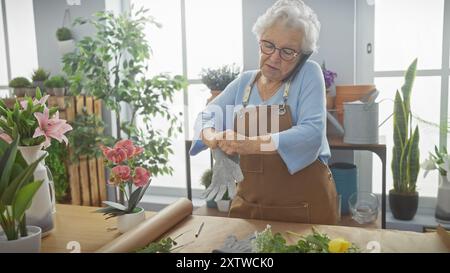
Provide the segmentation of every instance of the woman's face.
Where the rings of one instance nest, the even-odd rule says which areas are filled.
[[[263,53],[260,49],[260,68],[264,77],[272,81],[281,81],[286,78],[293,69],[300,59],[301,54],[297,55],[293,60],[287,61],[280,57],[280,51],[276,50],[270,55]],[[303,33],[298,29],[286,27],[283,23],[275,23],[272,27],[268,28],[261,36],[261,40],[269,41],[278,48],[286,48],[294,50],[298,53],[301,53],[301,42],[303,39]]]

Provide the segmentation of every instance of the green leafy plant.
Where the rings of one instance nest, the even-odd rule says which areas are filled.
[[[72,39],[72,35],[71,30],[65,27],[61,27],[63,28],[58,28],[56,32],[56,36],[58,41],[63,41],[70,40]]]
[[[59,75],[55,75],[57,76],[54,76],[44,82],[44,86],[47,88],[63,88],[67,86],[66,81],[64,77]]]
[[[36,88],[36,98],[26,97],[21,101],[16,100],[13,109],[9,109],[1,99],[0,102],[0,128],[9,138],[14,139],[21,135],[19,146],[31,146],[43,144],[45,148],[49,146],[51,138],[61,141],[66,140],[64,134],[73,128],[67,124],[65,120],[59,118],[58,109],[55,107],[47,108],[46,103],[48,96],[41,97],[42,95],[39,88]]]
[[[32,87],[32,85],[30,81],[27,78],[23,77],[17,77],[13,79],[9,82],[9,87],[14,88],[25,88]]]
[[[202,69],[201,75],[202,83],[206,85],[209,89],[223,91],[229,83],[231,83],[239,74],[239,68],[232,65],[225,65],[214,70],[210,68],[206,69]]]
[[[202,174],[201,179],[201,186],[202,184],[205,188],[205,189],[209,187],[211,183],[212,179],[213,171],[210,169],[208,169]]]
[[[169,253],[172,251],[173,247],[177,245],[176,241],[175,241],[169,237],[161,240],[157,242],[153,242],[151,243],[147,246],[141,249],[136,251],[136,253]]]
[[[32,181],[34,171],[39,163],[43,158],[43,156],[28,166],[17,150],[18,144],[21,141],[19,136],[10,144],[0,140],[0,225],[8,240],[16,240],[27,235],[25,219],[25,212],[31,205],[32,199],[35,194],[41,185],[43,181]]]
[[[114,144],[114,138],[105,134],[104,135],[105,124],[100,117],[92,114],[88,114],[84,107],[83,113],[76,116],[75,120],[71,123],[73,128],[68,137],[73,151],[71,161],[77,162],[79,158],[85,156],[95,158],[101,156],[100,144],[110,146]]]
[[[420,167],[419,158],[419,130],[417,125],[413,132],[412,127],[412,115],[410,103],[411,99],[411,92],[416,74],[417,62],[416,58],[408,68],[405,75],[405,81],[401,89],[401,93],[397,90],[394,103],[394,143],[391,169],[392,167],[394,191],[398,193],[415,194],[416,190],[416,183]]]
[[[50,74],[50,73],[46,71],[42,68],[38,68],[36,71],[35,69],[32,76],[32,80],[36,82],[37,81],[45,81],[49,78]]]
[[[88,23],[94,27],[97,33],[93,36],[85,37],[77,43],[77,50],[64,56],[64,70],[68,76],[71,92],[76,95],[80,94],[84,89],[87,94],[103,100],[108,109],[114,111],[117,128],[116,137],[121,140],[123,134],[145,149],[140,164],[151,171],[153,175],[174,173],[172,167],[168,166],[168,156],[173,153],[171,147],[171,139],[176,133],[182,131],[182,125],[179,119],[180,113],[173,113],[170,106],[176,92],[186,87],[186,80],[180,76],[171,77],[165,74],[156,75],[149,79],[147,61],[150,56],[150,47],[145,37],[144,29],[147,23],[159,26],[142,8],[135,12],[133,8],[132,11],[116,16],[109,12],[102,12],[96,13],[93,19],[87,20],[78,18],[75,22],[75,26]],[[163,118],[168,126],[167,130],[154,129],[152,121],[156,118]],[[120,114],[122,105],[127,105],[131,111],[131,119],[123,120]],[[135,122],[138,115],[142,119],[144,126],[137,128]]]
[[[67,191],[69,187],[68,178],[68,173],[67,168],[65,163],[65,159],[67,155],[67,149],[65,144],[52,140],[52,143],[49,148],[47,148],[48,155],[45,159],[46,166],[49,168],[52,176],[51,180],[54,182],[56,202],[63,203],[68,201]]]
[[[273,234],[270,226],[267,226],[265,230],[256,234],[256,238],[252,242],[252,252],[261,253],[351,253],[360,252],[359,248],[355,245],[341,238],[331,239],[325,234],[320,233],[314,228],[312,229],[313,233],[305,236],[292,232],[287,232],[288,234],[296,236],[300,238],[296,244],[288,245],[281,233],[277,233]]]

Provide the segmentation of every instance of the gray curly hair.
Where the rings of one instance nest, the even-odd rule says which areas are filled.
[[[301,0],[278,0],[275,4],[268,8],[266,12],[258,18],[253,27],[253,31],[259,40],[264,31],[278,22],[283,22],[288,27],[292,27],[300,29],[304,34],[302,46],[302,51],[305,53],[311,53],[316,52],[318,48],[317,44],[319,37],[320,28],[321,26],[319,21],[315,12]]]

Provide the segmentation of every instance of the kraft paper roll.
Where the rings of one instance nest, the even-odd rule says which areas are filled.
[[[150,243],[158,238],[188,216],[192,214],[193,208],[192,202],[185,198],[181,198],[158,213],[131,230],[125,233],[96,251],[98,253],[117,253],[130,252],[146,246]]]

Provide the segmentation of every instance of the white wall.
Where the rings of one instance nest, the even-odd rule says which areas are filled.
[[[64,13],[65,9],[69,9],[72,21],[78,17],[89,17],[96,12],[105,10],[105,0],[82,0],[80,6],[69,6],[65,0],[34,0],[34,10],[36,37],[38,58],[38,65],[49,71],[54,75],[62,72],[62,63],[61,56],[57,47],[56,30],[63,25]],[[93,27],[88,26],[78,26],[72,29],[72,34],[76,40],[94,33]],[[71,27],[66,20],[66,27]]]

